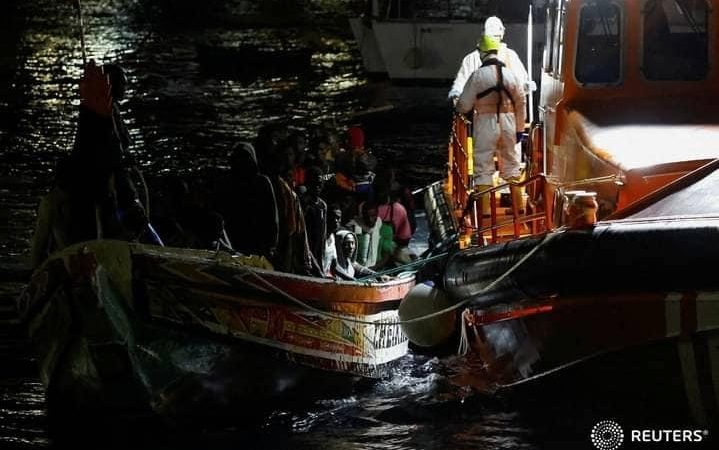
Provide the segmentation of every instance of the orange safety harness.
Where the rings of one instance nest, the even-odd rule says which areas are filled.
[[[507,66],[496,58],[491,58],[482,63],[482,67],[495,66],[497,74],[498,81],[496,85],[483,91],[478,93],[476,97],[478,100],[494,92],[498,93],[498,98],[496,108],[497,121],[499,121],[499,115],[501,111],[502,101],[502,93],[506,94],[512,104],[514,109],[515,104],[511,94],[504,85],[503,72],[502,68]]]

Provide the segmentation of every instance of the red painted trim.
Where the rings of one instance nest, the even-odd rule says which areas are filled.
[[[547,304],[534,307],[517,309],[505,312],[491,313],[474,313],[469,325],[480,326],[503,321],[516,319],[549,312],[551,312],[555,306]]]

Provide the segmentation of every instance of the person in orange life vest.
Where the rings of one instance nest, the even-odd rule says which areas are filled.
[[[475,189],[481,191],[492,187],[495,168],[494,158],[495,152],[500,160],[500,176],[506,181],[518,181],[520,176],[521,151],[514,145],[519,141],[524,130],[525,112],[525,96],[521,81],[498,60],[497,53],[500,46],[498,40],[484,35],[480,43],[480,49],[483,65],[471,75],[462,92],[456,106],[457,111],[464,114],[473,111],[474,179]],[[489,201],[484,201],[482,214],[489,214]]]
[[[369,150],[365,148],[365,134],[361,127],[354,125],[347,130],[346,137],[346,146],[345,151],[338,154],[336,160],[337,182],[339,186],[346,190],[349,190],[363,194],[367,197],[372,197],[372,188],[371,184],[374,178],[374,170],[377,164],[376,159]]]
[[[299,130],[296,130],[291,132],[288,138],[289,143],[294,151],[294,163],[292,177],[293,185],[296,189],[300,190],[299,188],[305,185],[306,177],[306,169],[305,162],[307,154],[307,139],[304,133]]]
[[[277,142],[272,139],[262,140],[262,145],[268,146],[258,153],[267,155],[267,168],[273,172],[269,174],[277,201],[278,219],[279,226],[277,250],[272,263],[277,270],[304,275],[319,274],[320,269],[317,265],[310,251],[306,232],[304,216],[299,197],[291,186],[292,169],[294,161],[294,152],[287,139]]]

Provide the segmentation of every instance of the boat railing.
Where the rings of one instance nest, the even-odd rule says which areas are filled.
[[[450,198],[455,213],[455,217],[460,218],[464,207],[467,203],[471,189],[471,175],[473,174],[472,145],[472,140],[470,132],[471,122],[462,115],[455,113],[452,125],[448,151],[447,182],[445,188],[447,194]]]
[[[460,247],[466,247],[474,243],[480,245],[499,242],[502,238],[511,238],[542,233],[553,228],[552,213],[554,199],[542,194],[547,181],[543,174],[534,175],[518,183],[504,183],[481,192],[472,192],[473,161],[471,123],[465,116],[457,113],[454,117],[449,143],[448,170],[445,192],[450,199],[456,220],[460,227]],[[497,198],[497,194],[508,190],[512,192],[521,192],[530,191],[541,195],[529,195],[525,202],[524,195],[516,195],[516,199],[522,197],[522,205],[512,204],[509,214],[502,213]],[[481,214],[483,203],[490,201],[490,213],[488,218]]]
[[[624,183],[624,179],[621,175],[614,174],[610,175],[596,177],[560,183],[556,182],[557,187],[566,190],[574,189],[591,185],[595,185],[605,183],[622,184]]]
[[[511,193],[515,193],[514,198],[524,198],[523,194],[529,186],[541,190],[546,180],[544,174],[538,174],[520,182],[507,182],[482,191],[477,191],[470,194],[463,215],[465,219],[462,223],[464,228],[464,236],[469,236],[472,232],[476,238],[471,240],[477,245],[485,245],[489,243],[497,243],[503,240],[512,239],[544,233],[552,229],[552,208],[545,204],[545,200],[534,201],[530,199],[523,200],[520,204],[511,203],[510,207],[504,210],[510,213],[501,214],[496,194],[507,190]],[[489,201],[489,218],[482,214],[484,207],[483,203]]]

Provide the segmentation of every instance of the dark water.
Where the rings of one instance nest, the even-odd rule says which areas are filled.
[[[399,88],[365,79],[345,18],[353,2],[307,1],[305,9],[293,9],[294,1],[258,1],[84,0],[83,5],[88,56],[101,62],[118,61],[129,71],[130,89],[123,109],[134,140],[132,151],[150,179],[173,173],[201,180],[227,167],[228,148],[238,140],[251,140],[259,126],[272,120],[287,119],[298,126],[327,123],[342,127],[358,121],[366,126],[369,145],[384,162],[397,165],[402,181],[415,188],[442,177],[449,112],[443,100],[447,88]],[[0,448],[76,447],[72,438],[56,441],[46,409],[44,394],[24,332],[14,316],[13,300],[21,289],[37,199],[48,188],[53,163],[70,148],[73,138],[81,60],[78,23],[70,2],[55,0],[3,0],[0,27]],[[167,448],[434,449],[482,449],[587,448],[589,428],[607,408],[585,409],[582,416],[566,406],[573,398],[532,407],[528,413],[517,400],[480,397],[447,381],[453,362],[414,355],[406,359],[395,377],[368,385],[347,396],[277,411],[255,424],[240,423],[187,433],[168,426],[113,424],[95,448]]]

